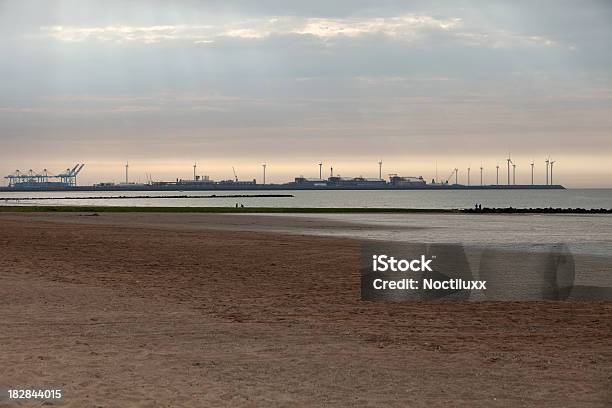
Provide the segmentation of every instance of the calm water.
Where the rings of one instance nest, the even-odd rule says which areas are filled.
[[[343,222],[339,225],[324,222],[325,228],[318,228],[316,223],[312,226],[290,227],[280,231],[311,235],[330,236],[410,243],[452,243],[475,247],[490,245],[518,248],[522,245],[532,245],[536,247],[543,244],[558,243],[566,244],[574,253],[579,253],[612,257],[612,215],[607,214],[587,215],[561,214],[509,215],[483,214],[382,214],[369,214],[293,214],[291,218],[322,220],[332,222]],[[286,215],[271,214],[266,216],[285,217]]]
[[[183,207],[202,206],[228,207],[240,203],[248,207],[348,207],[371,208],[420,208],[445,209],[473,207],[476,202],[485,207],[506,207],[511,206],[517,208],[542,207],[551,207],[612,208],[612,189],[571,189],[569,190],[479,190],[457,191],[451,190],[439,191],[276,191],[269,194],[291,194],[295,197],[279,198],[218,198],[169,199],[157,198],[135,199],[86,199],[72,200],[59,198],[72,197],[83,197],[140,196],[144,195],[157,197],[182,195],[191,196],[211,195],[224,196],[235,194],[266,194],[266,192],[254,191],[226,192],[222,191],[212,192],[47,192],[42,193],[0,192],[0,198],[51,197],[56,199],[51,200],[5,201],[0,199],[0,205],[94,205],[117,206],[179,206]]]
[[[571,256],[575,273],[574,285],[589,285],[608,288],[605,299],[612,299],[612,215],[573,215],[569,214],[555,215],[544,214],[528,215],[460,214],[319,214],[315,217],[305,214],[294,214],[293,218],[305,219],[314,218],[331,222],[327,228],[318,228],[316,223],[311,227],[288,228],[283,231],[310,235],[331,236],[417,244],[428,243],[463,245],[470,268],[477,271],[484,251],[494,249],[515,254],[522,260],[529,260],[534,253],[544,254],[554,248]],[[515,273],[515,269],[504,264],[513,260],[506,255],[499,269]],[[530,277],[528,271],[536,272],[539,268],[527,262],[523,267],[534,267],[521,272]],[[333,221],[343,223],[334,226]]]

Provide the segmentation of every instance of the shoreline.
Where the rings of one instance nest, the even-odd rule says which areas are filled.
[[[16,212],[21,213],[42,212],[125,212],[168,213],[241,213],[254,214],[258,213],[265,214],[283,213],[318,214],[341,213],[365,213],[414,214],[418,213],[441,214],[612,214],[612,209],[602,208],[597,209],[579,208],[555,208],[551,207],[531,208],[488,208],[476,209],[472,208],[454,209],[385,208],[371,208],[349,207],[342,208],[334,207],[245,207],[241,208],[235,207],[162,207],[126,206],[95,206],[59,205],[49,206],[31,205],[18,206],[0,205],[0,212]]]

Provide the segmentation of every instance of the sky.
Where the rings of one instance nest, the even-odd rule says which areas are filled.
[[[454,168],[459,168],[459,182],[465,182],[468,166],[476,178],[482,165],[486,183],[495,183],[495,165],[503,167],[509,154],[517,165],[517,183],[530,181],[530,163],[534,161],[536,182],[544,182],[546,157],[555,160],[554,181],[572,187],[612,187],[612,1],[516,1],[270,0],[180,1],[0,0],[0,175],[8,175],[17,169],[58,172],[77,163],[86,163],[79,183],[123,180],[125,162],[129,160],[131,181],[145,181],[146,173],[158,181],[192,177],[194,161],[198,173],[218,180],[232,178],[233,166],[241,179],[262,179],[262,163],[267,162],[267,182],[285,182],[296,176],[318,177],[318,162],[344,176],[378,176],[378,161],[383,160],[383,172],[430,178],[446,179]]]

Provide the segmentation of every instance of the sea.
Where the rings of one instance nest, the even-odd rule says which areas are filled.
[[[526,265],[521,273],[529,275],[535,261],[561,259],[570,267],[574,284],[594,288],[606,299],[612,299],[612,214],[503,214],[332,213],[328,214],[238,214],[229,221],[225,218],[212,228],[262,231],[356,239],[366,242],[380,241],[408,244],[448,244],[465,252],[470,268],[476,271],[491,252],[502,254],[495,267],[509,274],[516,274],[520,268],[506,266],[514,260],[521,260]],[[453,209],[472,208],[477,204],[487,207],[541,208],[548,207],[599,209],[612,209],[612,189],[569,189],[565,190],[446,190],[332,191],[259,191],[83,192],[0,192],[0,205],[140,206],[145,207],[233,207],[242,205],[246,207],[339,208],[386,208]],[[211,228],[210,221],[200,216],[188,216],[182,220],[192,229]],[[160,214],[152,226],[162,228],[174,228],[177,221],[171,214]],[[297,222],[272,222],[273,217],[289,217]],[[146,214],[117,214],[129,218],[134,222]],[[103,222],[105,215],[89,218],[88,222]],[[289,195],[286,197],[261,197],[265,195]]]
[[[173,207],[234,207],[238,204],[247,207],[332,208],[336,207],[367,208],[461,209],[472,208],[477,204],[490,208],[495,207],[534,208],[539,207],[584,208],[589,209],[612,208],[612,189],[568,189],[566,190],[395,190],[307,191],[301,190],[279,191],[134,191],[90,192],[0,192],[0,205],[51,205],[112,206]],[[265,195],[287,195],[287,197],[265,197]]]

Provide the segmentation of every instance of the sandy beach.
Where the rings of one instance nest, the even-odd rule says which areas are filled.
[[[313,220],[270,217],[257,232],[243,226],[262,222],[255,217],[244,216],[233,226],[234,216],[211,214],[173,214],[160,221],[154,215],[105,214],[95,217],[78,214],[0,214],[0,300],[3,311],[0,356],[0,385],[7,387],[63,388],[66,397],[52,405],[72,407],[243,406],[323,406],[608,407],[612,402],[612,302],[362,302],[359,271],[360,241],[343,238],[289,235],[273,231],[294,223],[317,224]]]

